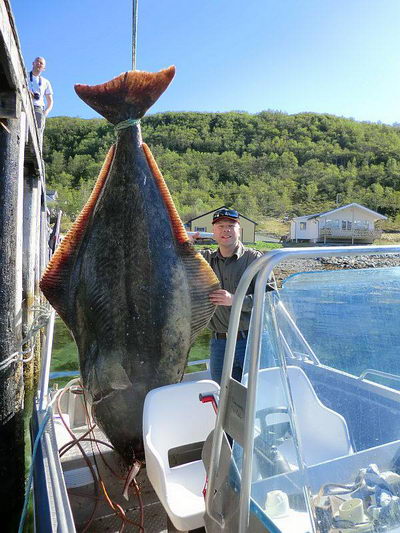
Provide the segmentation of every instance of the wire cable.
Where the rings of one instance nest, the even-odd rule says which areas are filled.
[[[136,70],[136,65],[137,45],[137,36],[138,14],[138,0],[133,0],[132,23],[132,70]]]

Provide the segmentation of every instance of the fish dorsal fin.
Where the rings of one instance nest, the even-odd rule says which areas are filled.
[[[91,215],[107,178],[113,159],[115,151],[115,145],[113,145],[109,151],[92,192],[88,200],[72,226],[63,239],[49,262],[40,282],[40,288],[45,296],[60,316],[66,321],[68,288],[70,273],[77,251],[81,243]]]
[[[177,211],[167,185],[147,144],[142,143],[142,147],[160,193],[167,208],[173,229],[175,238],[178,243],[189,243],[189,237]]]
[[[93,86],[78,84],[74,86],[76,92],[82,100],[113,124],[117,124],[128,119],[138,119],[144,116],[146,112],[157,100],[166,89],[172,80],[175,74],[175,67],[172,66],[159,72],[153,73],[141,71],[130,71],[122,74],[105,83]]]
[[[148,146],[144,142],[142,146],[148,163],[160,192],[168,211],[178,250],[185,267],[190,290],[192,314],[191,323],[191,344],[197,335],[208,323],[216,307],[210,302],[209,297],[210,293],[220,287],[219,281],[209,264],[190,242],[185,228],[176,209],[171,195],[155,160]]]

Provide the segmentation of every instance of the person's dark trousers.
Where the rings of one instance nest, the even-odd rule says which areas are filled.
[[[44,113],[44,109],[43,108],[38,106],[34,106],[36,119],[38,127],[40,142],[41,146],[42,145],[43,137],[43,133],[45,125],[46,118]]]
[[[226,344],[226,339],[212,338],[210,342],[210,365],[211,379],[220,384],[221,380]],[[242,375],[247,340],[245,337],[237,340],[232,373],[233,378],[240,382]]]

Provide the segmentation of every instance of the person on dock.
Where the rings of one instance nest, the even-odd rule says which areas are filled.
[[[251,263],[263,255],[261,252],[244,246],[240,240],[241,229],[239,214],[236,210],[232,209],[221,208],[214,213],[212,222],[214,238],[219,247],[217,251],[203,250],[199,251],[212,267],[221,284],[221,288],[211,293],[210,300],[217,306],[208,326],[212,333],[210,344],[210,370],[212,379],[220,384],[222,373],[227,335],[232,303],[242,274]],[[253,301],[254,279],[250,285],[244,300],[241,314],[232,375],[236,380],[240,381],[242,375],[248,332]]]
[[[32,69],[29,73],[28,83],[30,92],[32,96],[36,119],[39,131],[41,143],[42,143],[43,133],[45,125],[45,121],[48,114],[51,110],[53,106],[53,92],[51,84],[48,80],[41,75],[46,67],[46,60],[42,57],[37,57],[33,62]]]

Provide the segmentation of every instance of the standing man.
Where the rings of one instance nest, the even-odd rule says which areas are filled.
[[[230,314],[235,292],[238,286],[241,276],[250,264],[263,255],[261,252],[244,247],[240,240],[240,223],[238,211],[231,209],[221,208],[213,214],[213,226],[214,238],[219,246],[218,250],[213,252],[206,250],[201,251],[204,258],[208,261],[221,283],[221,288],[211,293],[210,300],[217,306],[214,314],[208,326],[212,333],[210,348],[210,366],[211,376],[214,381],[220,383],[221,379]],[[232,375],[237,381],[241,380],[253,299],[254,285],[254,280],[250,285],[243,303],[233,366]]]
[[[29,74],[28,85],[32,96],[36,119],[39,130],[41,144],[42,140],[46,117],[53,107],[53,92],[52,87],[49,81],[40,74],[45,70],[46,62],[43,57],[37,57],[32,64],[32,69]]]

